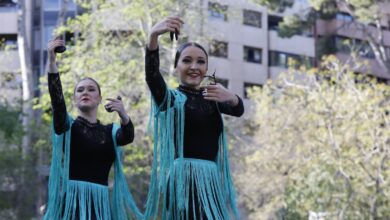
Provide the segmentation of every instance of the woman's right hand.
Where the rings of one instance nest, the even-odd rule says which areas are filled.
[[[64,40],[58,39],[60,38],[55,38],[54,40],[50,40],[48,43],[47,47],[48,53],[49,63],[50,63],[54,64],[56,61],[56,53],[54,51],[55,48],[59,46],[64,46],[65,44]]]
[[[175,32],[180,33],[180,29],[181,27],[184,23],[179,17],[175,16],[170,16],[157,23],[152,27],[149,38],[149,43],[148,48],[152,50],[157,49],[158,45],[158,36],[163,34],[167,32]]]

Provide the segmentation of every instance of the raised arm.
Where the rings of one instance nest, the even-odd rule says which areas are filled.
[[[61,82],[56,63],[56,55],[54,51],[54,48],[61,45],[64,45],[64,41],[56,39],[57,40],[50,41],[48,44],[48,87],[51,100],[52,111],[53,113],[53,118],[54,130],[56,134],[60,134],[66,131],[69,127],[67,119],[67,114],[66,107],[62,90]]]
[[[161,105],[163,103],[167,89],[166,84],[159,70],[160,66],[159,54],[158,45],[158,37],[163,34],[167,32],[179,32],[180,28],[183,23],[178,17],[168,17],[153,26],[149,35],[149,39],[148,44],[146,50],[145,63],[145,67],[146,81],[153,97],[157,105]]]

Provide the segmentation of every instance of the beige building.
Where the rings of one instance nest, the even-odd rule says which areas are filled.
[[[317,31],[312,30],[304,32],[291,38],[282,38],[277,35],[278,24],[284,16],[304,9],[307,5],[299,3],[282,14],[271,13],[266,7],[262,7],[242,1],[227,0],[223,1],[206,1],[204,6],[208,11],[207,25],[209,29],[208,34],[215,42],[209,45],[210,59],[209,69],[212,71],[217,70],[217,77],[234,92],[245,97],[247,87],[255,85],[261,86],[269,79],[274,79],[287,68],[290,57],[309,66],[314,66],[314,59],[316,55],[316,41],[322,37],[328,36],[331,40],[337,56],[343,61],[350,55],[340,41],[346,39],[350,39],[351,43],[361,43],[364,36],[357,30],[358,26],[345,26],[345,13],[339,13],[334,20],[326,22],[318,20],[316,26]],[[375,77],[381,82],[390,83],[390,74],[378,64],[372,52],[361,51],[361,59],[368,60],[371,65],[371,72],[375,73]],[[389,27],[385,26],[384,34],[385,44],[390,46],[390,36]],[[369,71],[369,69],[364,69],[362,73]],[[365,50],[370,49],[363,46]]]
[[[0,88],[1,86],[0,101],[1,103],[6,102],[11,103],[15,101],[20,95],[21,78],[20,75],[20,65],[19,56],[17,48],[17,41],[18,23],[18,10],[15,3],[10,0],[8,1],[0,1],[0,20],[2,24],[0,26],[0,40],[1,44],[0,49]]]

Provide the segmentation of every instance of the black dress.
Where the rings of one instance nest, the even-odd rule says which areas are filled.
[[[240,117],[244,112],[244,106],[241,98],[237,96],[240,102],[235,106],[232,106],[227,103],[219,103],[204,99],[201,90],[197,90],[181,85],[177,88],[188,97],[185,103],[184,141],[183,156],[186,158],[193,158],[214,161],[216,161],[219,146],[218,144],[219,138],[223,128],[222,125],[221,113],[233,116]],[[154,100],[158,106],[162,105],[162,108],[166,108],[167,103],[163,103],[167,86],[159,70],[159,50],[150,50],[146,48],[145,64],[146,80]],[[192,204],[193,199],[190,198],[190,207],[195,206],[195,210],[199,210],[198,203]],[[199,219],[200,213],[196,213],[197,219]],[[203,219],[207,219],[203,213],[202,215]],[[190,212],[190,218],[191,220],[193,215]],[[196,197],[194,201],[198,201]],[[189,210],[193,210],[191,207]]]
[[[97,121],[97,123],[91,123],[87,120],[79,116],[74,121],[71,128],[70,159],[69,172],[69,179],[74,180],[90,182],[107,186],[109,173],[111,167],[115,159],[115,153],[114,144],[112,138],[112,124],[104,125]],[[61,85],[60,77],[58,73],[48,73],[48,83],[52,106],[53,114],[53,121],[55,133],[60,134],[69,129],[69,123],[67,120],[67,113]],[[131,143],[134,137],[134,128],[131,120],[125,125],[121,125],[116,134],[116,141],[119,146],[125,145]],[[92,219],[95,219],[94,212],[92,212]]]

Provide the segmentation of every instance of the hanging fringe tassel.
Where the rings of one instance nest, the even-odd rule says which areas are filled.
[[[66,189],[65,207],[63,211],[63,217],[60,219],[81,219],[90,220],[92,217],[92,211],[95,216],[97,220],[112,220],[111,215],[109,203],[103,201],[109,201],[109,191],[107,186],[81,181],[69,180],[67,190]]]
[[[192,214],[194,219],[200,219],[200,216],[204,215],[211,220],[226,220],[230,219],[222,188],[220,175],[216,163],[211,161],[198,159],[186,158],[180,158],[175,160],[174,165],[174,172],[170,175],[172,180],[174,181],[174,187],[170,187],[169,191],[170,191],[168,210],[168,215],[163,217],[163,219],[189,219]],[[196,208],[194,204],[198,204],[201,211],[194,209]],[[190,201],[192,198],[192,207],[190,207]]]

